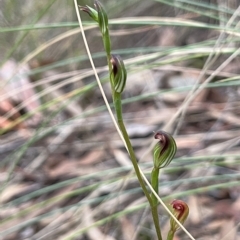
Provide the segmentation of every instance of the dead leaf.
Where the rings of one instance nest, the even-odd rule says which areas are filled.
[[[98,227],[91,227],[87,232],[88,237],[93,240],[115,240],[114,238],[108,235],[103,234]],[[95,221],[93,218],[91,209],[89,207],[85,207],[83,213],[83,223],[85,227],[87,227],[92,225],[96,222]]]
[[[80,165],[90,165],[91,167],[91,164],[95,164],[101,162],[104,158],[105,154],[104,151],[90,151],[87,155],[81,158],[79,162]]]
[[[230,240],[236,239],[238,226],[236,226],[234,221],[233,220],[232,218],[231,220],[227,220],[224,222],[223,222],[220,232],[220,239],[223,240],[228,240],[232,239]]]
[[[122,231],[124,240],[132,240],[133,235],[134,237],[135,232],[135,228],[131,222],[124,216],[125,217],[120,218],[120,222],[122,227]]]
[[[4,189],[4,190],[0,196],[0,203],[2,203],[6,202],[14,196],[15,196],[23,192],[24,192],[29,189],[29,184],[13,184],[11,185]]]
[[[188,205],[190,210],[191,208],[190,214],[189,212],[189,217],[188,217],[190,221],[194,224],[196,224],[196,225],[200,223],[202,218],[201,215],[201,210],[199,208],[199,198],[198,198],[195,196],[190,196],[188,200]]]
[[[112,150],[116,160],[120,165],[121,166],[131,166],[132,164],[129,158],[128,154],[126,154],[126,151],[124,152],[118,149],[114,149]]]
[[[40,103],[36,94],[34,88],[27,75],[30,70],[27,65],[18,65],[16,61],[10,60],[4,64],[0,70],[1,89],[0,94],[0,108],[2,111],[2,116],[8,120],[13,118],[15,119],[20,116],[20,110],[24,109],[27,113],[32,112],[36,110],[40,105]],[[34,125],[38,124],[41,119],[40,113],[36,113],[33,117],[26,121],[25,122],[30,125]],[[15,105],[19,104],[19,106]]]

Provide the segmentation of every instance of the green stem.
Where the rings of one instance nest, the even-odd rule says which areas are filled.
[[[119,127],[123,135],[123,137],[126,143],[127,148],[129,152],[130,158],[132,162],[135,172],[141,187],[149,202],[152,207],[152,200],[146,187],[141,175],[137,161],[133,148],[126,130],[123,120],[122,115],[122,111],[121,94],[115,92],[113,98],[114,96],[114,104],[117,116],[117,119]]]
[[[153,197],[150,196],[148,191],[142,178],[139,168],[134,151],[125,127],[122,116],[121,94],[115,92],[114,97],[114,103],[116,111],[118,124],[121,131],[123,135],[123,137],[126,143],[129,153],[136,175],[144,193],[147,198],[151,208],[152,215],[158,238],[158,240],[162,240],[161,232],[160,227],[158,213],[157,208],[157,204],[158,202],[155,196],[152,194],[155,198],[156,203],[154,205]],[[156,191],[156,187],[155,189],[153,185],[154,191],[158,192],[158,190]],[[157,181],[158,179],[158,173],[157,175]],[[158,172],[160,171],[157,168]]]
[[[161,237],[161,232],[159,219],[158,212],[158,200],[154,194],[152,192],[151,194],[152,203],[151,210],[153,219],[157,234],[159,239],[163,239]],[[156,168],[154,167],[151,174],[151,184],[155,192],[158,193],[159,172],[159,168]]]
[[[111,44],[108,28],[107,29],[105,35],[102,35],[102,39],[104,44],[104,48],[106,52],[107,56],[107,61],[109,70],[109,74],[111,74],[112,70],[112,65],[110,60],[111,58]],[[112,93],[113,99],[114,97],[114,86],[111,80],[111,75],[110,77],[110,81]],[[107,44],[105,43],[108,43],[108,46],[106,46]]]
[[[123,121],[122,112],[121,93],[117,93],[114,88],[114,86],[111,80],[110,79],[111,85],[112,93],[115,110],[116,112],[118,125],[121,131],[127,147],[134,169],[140,185],[151,207],[152,214],[155,227],[158,238],[158,240],[162,240],[161,232],[160,228],[158,215],[157,208],[157,201],[154,205],[152,199],[147,189],[144,181],[141,175],[137,160],[131,143],[127,132]],[[111,43],[108,28],[107,28],[106,32],[102,36],[105,50],[107,54],[107,59],[109,70],[110,75],[112,71],[112,66],[110,61],[111,57]]]
[[[110,80],[115,110],[117,115],[117,119],[119,127],[123,135],[124,140],[125,140],[134,169],[139,182],[142,189],[148,200],[151,206],[152,202],[152,201],[148,191],[142,178],[137,161],[128,135],[123,121],[122,112],[121,94],[114,91],[114,86],[111,80]],[[111,56],[111,43],[108,28],[107,29],[105,33],[102,37],[104,43],[104,47],[107,55],[107,59],[109,70],[109,72],[111,75],[112,67],[110,60]]]
[[[156,168],[154,167],[151,174],[151,184],[156,193],[158,193],[158,184],[159,180],[158,182],[159,176],[159,168]],[[152,203],[153,201],[153,206],[157,206],[158,205],[158,201],[156,197],[153,193],[151,193]]]
[[[158,239],[158,240],[162,240],[162,238],[160,226],[159,221],[158,210],[157,206],[152,206],[151,209],[152,216],[153,220],[157,235]]]
[[[167,240],[173,240],[173,239],[175,232],[174,232],[171,230],[169,230],[167,238]]]

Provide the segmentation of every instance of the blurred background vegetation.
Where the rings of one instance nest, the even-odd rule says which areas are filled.
[[[0,6],[0,173],[0,239],[45,239],[142,240],[155,239],[154,229],[146,200],[132,171],[131,163],[107,112],[87,57],[77,19],[73,1],[52,0],[32,1],[10,1],[2,0]],[[123,109],[128,131],[142,169],[148,178],[152,167],[152,157],[149,148],[153,140],[153,132],[161,129],[173,133],[179,150],[171,165],[161,174],[160,195],[168,204],[171,199],[179,198],[189,203],[190,215],[186,227],[196,239],[239,239],[240,202],[239,193],[239,137],[240,133],[239,114],[239,86],[239,44],[240,34],[239,30],[240,10],[238,0],[195,0],[129,0],[101,0],[109,16],[113,52],[122,56],[128,70],[128,76]],[[95,23],[85,13],[81,13],[90,50],[108,98],[111,103],[106,60],[100,35]],[[162,210],[160,214],[163,233],[167,232],[169,225],[167,214]],[[79,5],[93,6],[93,1],[78,1]],[[175,239],[189,239],[180,230]]]

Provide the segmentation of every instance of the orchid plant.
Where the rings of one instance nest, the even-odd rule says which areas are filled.
[[[127,77],[127,72],[123,61],[120,56],[111,53],[111,43],[109,31],[108,16],[102,5],[99,1],[95,1],[94,8],[87,6],[80,6],[80,10],[86,12],[98,25],[101,32],[104,47],[106,54],[109,71],[109,75],[113,101],[117,118],[118,125],[123,137],[139,183],[150,205],[153,220],[155,227],[158,240],[163,240],[159,219],[158,208],[159,203],[155,194],[149,192],[149,190],[146,185],[140,171],[134,150],[133,148],[123,120],[122,109],[121,95],[125,88]],[[177,148],[174,138],[169,134],[163,131],[156,132],[154,137],[158,140],[153,150],[153,167],[151,175],[151,186],[158,195],[159,185],[159,174],[161,169],[169,165],[175,155]],[[180,200],[175,200],[170,204],[171,212],[182,225],[184,223],[188,215],[189,211],[187,204]],[[180,227],[172,217],[170,219],[170,229],[166,238],[168,240],[172,240],[176,231]]]

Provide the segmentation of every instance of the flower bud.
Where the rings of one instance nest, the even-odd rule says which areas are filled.
[[[105,50],[108,56],[110,55],[111,49],[111,44],[109,36],[108,23],[108,17],[106,12],[103,7],[99,1],[95,1],[95,4],[94,4],[97,10],[98,14],[98,21],[99,27],[101,31],[103,38],[103,42]]]
[[[80,6],[80,10],[84,11],[89,14],[90,17],[95,21],[99,23],[99,26],[101,31],[103,35],[108,31],[108,18],[107,14],[102,5],[99,1],[95,1],[94,5],[95,7],[95,9],[92,8],[88,6],[83,6],[85,7]]]
[[[86,6],[82,7],[84,6],[80,6],[80,10],[81,10],[89,14],[89,15],[94,21],[98,22],[98,12],[94,9],[88,6]]]
[[[158,131],[155,135],[154,137],[159,140],[157,144],[155,146],[153,150],[154,166],[156,168],[162,168],[166,167],[170,163],[173,158],[175,154],[177,149],[176,144],[174,139],[171,135],[167,133],[162,131]]]
[[[116,55],[112,55],[110,60],[112,65],[112,71],[110,76],[111,80],[113,86],[115,91],[118,93],[122,93],[125,87],[126,83],[127,74],[125,66],[120,56]]]
[[[171,206],[171,211],[178,221],[183,225],[188,216],[189,212],[189,208],[188,206],[184,201],[180,200],[175,200],[170,204]],[[176,230],[180,227],[172,217],[170,220],[170,229],[172,232],[176,232]]]
[[[107,14],[102,5],[99,1],[95,1],[95,4],[94,4],[98,13],[98,21],[100,29],[103,35],[105,35],[108,30],[108,18]]]

